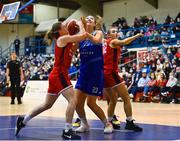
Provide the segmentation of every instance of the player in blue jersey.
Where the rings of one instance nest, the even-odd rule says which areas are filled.
[[[104,125],[104,133],[111,133],[113,132],[113,128],[111,124],[112,123],[109,123],[102,109],[97,105],[96,100],[98,96],[102,96],[103,94],[103,83],[104,85],[103,78],[103,64],[104,66],[103,59],[103,54],[102,47],[103,35],[102,31],[98,30],[95,30],[96,24],[95,18],[92,16],[87,16],[83,22],[84,24],[84,29],[90,34],[86,35],[89,37],[85,40],[80,42],[79,46],[80,52],[80,61],[81,59],[80,68],[80,75],[78,79],[75,87],[76,89],[76,94],[78,102],[77,103],[76,111],[78,115],[82,122],[81,126],[76,129],[76,132],[84,132],[89,131],[89,126],[87,121],[85,112],[84,107],[85,101],[87,98],[87,104],[90,109],[94,112],[103,123]]]

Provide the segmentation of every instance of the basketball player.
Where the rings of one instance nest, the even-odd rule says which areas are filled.
[[[78,115],[82,122],[81,126],[76,129],[76,132],[85,132],[89,131],[89,127],[86,116],[84,108],[85,101],[87,98],[87,104],[90,109],[94,112],[103,123],[104,125],[104,133],[111,133],[113,132],[113,128],[111,124],[112,123],[109,123],[102,109],[97,105],[96,100],[98,96],[102,96],[103,92],[103,83],[104,85],[103,78],[103,56],[102,45],[103,35],[102,31],[98,30],[95,30],[96,22],[94,17],[92,16],[87,16],[83,22],[84,24],[85,30],[89,33],[86,40],[80,42],[80,58],[81,62],[80,67],[80,75],[77,81],[75,88],[76,88],[77,104],[76,111]]]
[[[16,135],[18,135],[19,131],[33,118],[48,109],[50,109],[55,102],[61,93],[68,101],[68,106],[66,112],[66,119],[65,128],[63,131],[62,137],[65,139],[77,139],[75,140],[81,139],[81,137],[75,134],[75,133],[72,129],[72,120],[76,106],[76,98],[74,94],[72,85],[68,76],[68,70],[70,66],[72,57],[73,55],[73,47],[72,43],[74,42],[78,42],[85,39],[87,35],[87,33],[83,33],[78,35],[74,35],[70,36],[67,29],[65,25],[59,22],[60,23],[55,23],[52,27],[51,31],[49,32],[48,36],[51,39],[56,41],[55,50],[55,61],[53,69],[50,74],[49,77],[49,86],[46,98],[44,102],[40,105],[32,110],[29,114],[25,115],[25,117],[18,117],[17,122],[17,128]]]
[[[123,80],[118,74],[118,59],[120,56],[120,51],[122,46],[130,43],[134,40],[144,35],[140,34],[138,34],[136,35],[123,40],[118,40],[118,30],[115,28],[110,28],[108,32],[107,40],[105,40],[105,45],[103,49],[104,57],[104,82],[105,94],[108,99],[109,100],[107,114],[108,112],[108,120],[112,123],[114,128],[117,129],[121,128],[120,127],[120,125],[113,123],[113,119],[115,107],[117,102],[117,98],[120,97],[121,97],[124,103],[124,110],[126,114],[126,124],[125,129],[129,130],[138,131],[142,131],[142,128],[134,124],[133,121],[134,121],[132,117],[132,110],[129,95],[128,91],[124,83],[123,84]]]

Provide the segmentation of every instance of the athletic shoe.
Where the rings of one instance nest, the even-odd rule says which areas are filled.
[[[120,129],[120,122],[117,118],[116,115],[114,115],[112,120],[110,122],[113,126],[114,129]]]
[[[175,102],[174,98],[170,103],[170,104],[174,104]]]
[[[22,101],[18,101],[18,104],[22,104]]]
[[[130,121],[126,120],[126,124],[125,129],[130,130],[132,130],[136,132],[140,132],[143,131],[143,128],[139,127],[138,125],[134,124],[134,120]]]
[[[63,130],[62,138],[69,140],[81,140],[81,136],[78,135],[71,129],[67,130]]]
[[[13,100],[12,99],[10,104],[12,105],[15,104],[15,101]]]
[[[134,95],[130,93],[129,96],[132,100],[134,97]]]
[[[83,125],[85,124],[82,125],[76,129],[75,130],[76,132],[81,133],[88,132],[89,130],[89,125]]]
[[[16,134],[15,135],[17,136],[21,129],[25,127],[25,124],[23,123],[24,117],[20,117],[20,115],[17,119],[16,126]]]
[[[76,120],[72,125],[74,127],[80,127],[81,125],[81,121],[78,117]]]
[[[111,123],[108,123],[104,128],[104,132],[105,134],[109,134],[113,132],[113,127]]]

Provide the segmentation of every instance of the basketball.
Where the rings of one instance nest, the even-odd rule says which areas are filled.
[[[68,28],[69,33],[70,35],[74,35],[78,33],[80,31],[80,27],[79,26],[76,22],[77,21],[73,20],[69,22],[67,26]]]

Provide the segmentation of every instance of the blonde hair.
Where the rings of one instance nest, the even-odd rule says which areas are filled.
[[[95,21],[95,30],[102,30],[103,20],[101,16],[97,15],[95,16],[93,16]],[[81,18],[82,23],[84,26],[85,29],[86,27],[86,18],[87,17],[83,16]]]
[[[96,26],[95,29],[98,30],[102,30],[103,20],[103,18],[101,16],[97,15],[95,17],[95,22]]]

